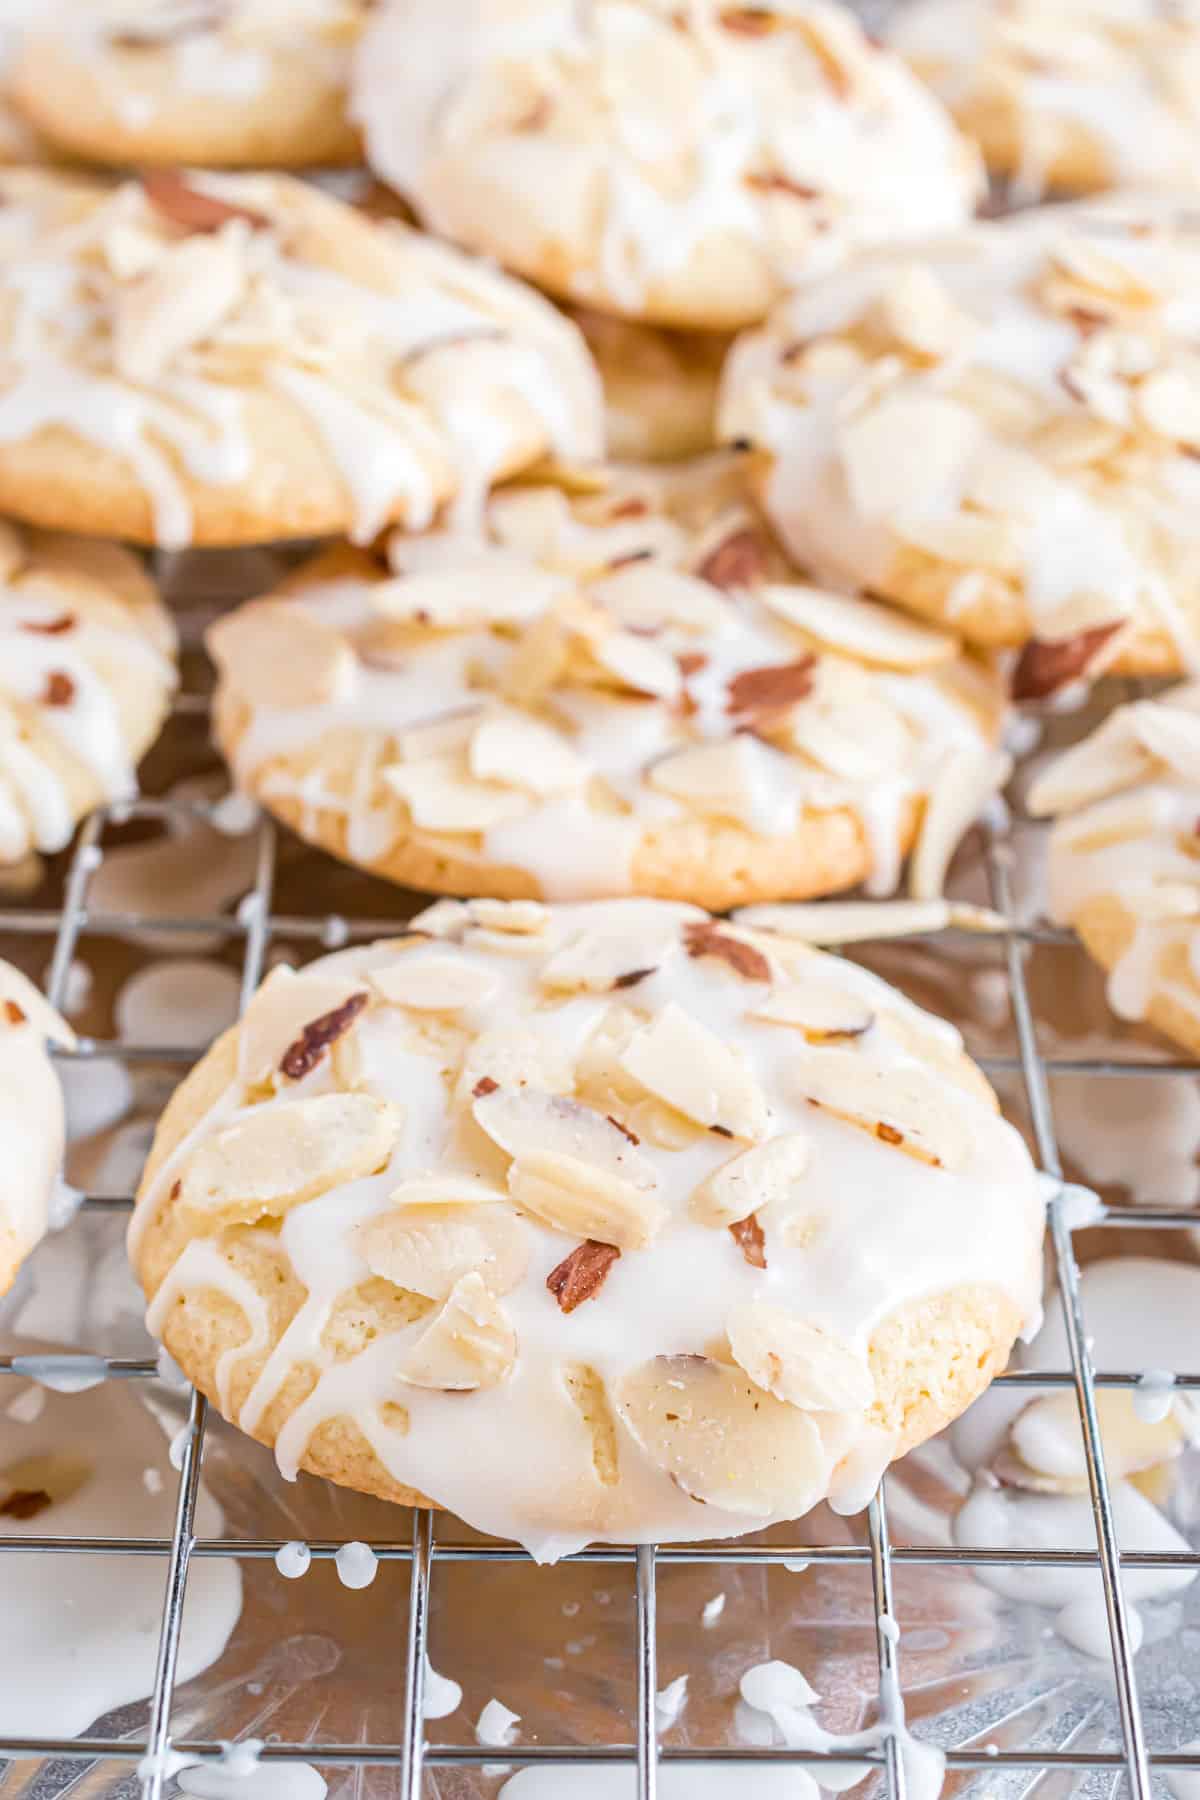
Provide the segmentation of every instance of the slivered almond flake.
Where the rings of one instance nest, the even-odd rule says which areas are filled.
[[[438,1314],[400,1361],[396,1371],[401,1380],[411,1385],[446,1391],[469,1391],[495,1386],[508,1375],[516,1359],[517,1339],[511,1322],[478,1273],[463,1274],[451,1290]]]
[[[973,1109],[965,1105],[962,1090],[948,1091],[945,1080],[917,1065],[875,1064],[869,1057],[847,1049],[813,1049],[794,1063],[790,1072],[797,1095],[919,1159],[954,1171],[965,1167],[970,1159],[973,1141]]]
[[[336,1187],[347,1184],[384,1167],[401,1133],[403,1110],[371,1095],[338,1093],[265,1105],[203,1141],[187,1160],[177,1181],[177,1201],[193,1228],[202,1232],[266,1217],[278,1217]]]
[[[481,1205],[458,1204],[440,1198],[431,1204],[407,1202],[364,1223],[355,1233],[359,1250],[372,1273],[403,1289],[440,1301],[446,1298],[462,1276],[473,1272],[479,1275],[490,1292],[500,1296],[515,1287],[523,1277],[529,1258],[529,1231],[508,1206],[488,1202]]]
[[[358,675],[354,652],[338,631],[293,601],[255,600],[220,617],[206,632],[206,645],[230,690],[255,702],[287,708],[323,705],[350,698]]]
[[[738,909],[733,918],[741,925],[815,945],[835,945],[933,933],[952,927],[969,931],[998,932],[1007,929],[1003,916],[989,909],[940,899],[928,900],[865,901],[765,904]]]
[[[494,971],[475,961],[432,953],[406,955],[393,964],[369,970],[369,980],[382,999],[389,1004],[421,1011],[456,1012],[464,1008],[484,1006],[498,987],[498,977]]]
[[[49,636],[61,635],[73,629],[77,623],[76,614],[66,613],[46,622],[28,621],[23,622],[21,628],[28,633]]]
[[[551,1271],[546,1281],[547,1288],[555,1297],[562,1312],[569,1313],[598,1292],[621,1251],[617,1246],[589,1239],[578,1246]]]
[[[754,830],[766,828],[774,834],[785,829],[784,804],[794,818],[795,803],[781,799],[778,781],[772,779],[780,760],[777,753],[744,732],[728,739],[690,745],[665,756],[651,765],[647,777],[649,784],[707,816],[729,817]]]
[[[540,973],[541,984],[548,988],[567,991],[605,992],[617,987],[635,985],[634,977],[641,979],[679,949],[678,927],[671,916],[624,925],[599,925],[576,932],[545,964]]]
[[[791,662],[741,670],[729,681],[727,689],[727,712],[743,719],[783,713],[808,697],[813,689],[816,658],[811,652]]]
[[[736,1156],[720,1166],[693,1193],[689,1208],[692,1219],[712,1227],[733,1226],[756,1212],[784,1205],[808,1168],[811,1155],[811,1142],[805,1135],[793,1132],[774,1137]]]
[[[870,1029],[875,1017],[873,1010],[861,997],[837,985],[835,981],[803,976],[773,990],[766,998],[751,1008],[749,1016],[800,1029],[810,1042],[818,1043],[860,1037]]]
[[[472,922],[491,931],[522,937],[542,936],[554,916],[542,903],[531,900],[502,901],[489,898],[478,898],[468,901],[467,908]]]
[[[1014,700],[1023,701],[1047,698],[1071,683],[1098,673],[1108,651],[1115,651],[1114,637],[1126,629],[1128,620],[1118,619],[1077,633],[1069,637],[1050,640],[1031,639],[1022,649],[1011,677],[1011,693]]]
[[[1031,1402],[1011,1424],[1009,1441],[993,1462],[994,1473],[1007,1484],[1042,1493],[1085,1493],[1088,1489],[1087,1461],[1074,1393],[1050,1394]],[[1153,1421],[1139,1418],[1131,1391],[1100,1389],[1095,1396],[1107,1471],[1111,1479],[1122,1479],[1175,1459],[1185,1447],[1185,1431],[1172,1411],[1163,1419]]]
[[[279,1063],[280,1072],[290,1080],[299,1080],[311,1072],[335,1043],[351,1029],[368,1004],[368,994],[360,989],[336,1007],[305,1024],[298,1038],[287,1047]]]
[[[227,237],[193,237],[167,248],[152,269],[120,290],[116,298],[112,334],[112,358],[118,374],[129,382],[154,384],[185,349],[206,343],[238,305],[246,289],[248,274],[241,248]]]
[[[668,1217],[666,1208],[647,1190],[573,1155],[547,1151],[531,1151],[513,1161],[508,1174],[509,1192],[517,1205],[553,1227],[574,1236],[592,1238],[626,1249],[643,1249],[654,1240]]]
[[[590,584],[589,597],[628,631],[656,631],[671,627],[696,633],[719,632],[729,624],[728,604],[712,592],[710,583],[655,562],[632,565]]]
[[[653,1163],[629,1142],[627,1135],[604,1114],[559,1094],[504,1089],[476,1100],[473,1115],[483,1131],[505,1152],[519,1161],[549,1153],[573,1159],[640,1191],[649,1192],[657,1186],[657,1173]]]
[[[143,190],[153,209],[170,222],[190,232],[215,232],[232,219],[240,219],[257,229],[270,227],[271,219],[261,211],[224,200],[193,186],[176,170],[161,169],[145,172],[140,179]]]
[[[274,1076],[284,1057],[297,1048],[308,1027],[334,1017],[364,988],[361,978],[347,974],[342,978],[316,973],[297,973],[283,965],[271,972],[251,1000],[238,1030],[238,1075],[244,1086],[253,1088]],[[357,1013],[346,1016],[340,1030],[334,1029],[327,1042],[333,1044],[342,1031],[350,1030]]]
[[[649,1092],[703,1126],[727,1131],[734,1136],[755,1140],[765,1135],[770,1122],[765,1098],[740,1050],[725,1043],[671,1000],[654,1019],[636,1031],[619,1058],[620,1067]]]
[[[518,1090],[527,1088],[547,1094],[569,1094],[576,1083],[572,1056],[553,1036],[530,1025],[498,1025],[482,1030],[469,1046],[456,1088],[456,1099],[465,1106],[471,1098],[481,1098],[502,1088]]]
[[[757,37],[769,35],[781,26],[780,16],[769,8],[757,6],[725,8],[719,15],[719,21],[723,28],[738,35]]]
[[[763,1520],[800,1516],[811,1508],[826,1490],[830,1462],[815,1424],[806,1413],[764,1392],[739,1369],[698,1354],[655,1357],[623,1376],[611,1394],[619,1420],[652,1463],[669,1475],[686,1494],[730,1512]]]
[[[876,603],[797,584],[766,584],[760,593],[773,612],[827,645],[862,661],[882,667],[913,671],[934,667],[951,659],[957,653],[954,637],[915,623]]]
[[[386,785],[406,802],[413,822],[420,829],[454,833],[487,831],[490,827],[521,816],[532,804],[526,794],[499,785],[481,782],[461,772],[454,759],[432,758],[410,765],[387,765],[379,772]]]
[[[542,615],[564,590],[563,578],[539,568],[509,551],[495,547],[482,552],[466,553],[462,563],[449,568],[419,568],[372,586],[370,604],[383,617],[443,631],[528,623]],[[404,550],[401,544],[396,552],[403,560]]]
[[[696,572],[703,580],[724,591],[750,587],[764,579],[768,572],[770,563],[769,547],[763,534],[751,526],[743,526],[734,531],[706,555]]]
[[[403,1178],[389,1195],[389,1204],[395,1207],[417,1206],[426,1208],[440,1205],[470,1207],[493,1204],[507,1205],[507,1196],[504,1191],[472,1176],[444,1171],[431,1171]]]
[[[68,672],[54,669],[47,674],[41,696],[42,702],[46,706],[56,708],[69,706],[73,701],[77,692],[75,680]]]
[[[712,958],[722,961],[747,980],[770,983],[773,973],[768,958],[752,944],[721,928],[714,920],[702,920],[684,925],[683,937],[688,956],[694,959]]]
[[[750,1266],[762,1269],[767,1268],[767,1261],[764,1232],[756,1214],[752,1212],[743,1219],[730,1224],[728,1229],[735,1242],[739,1247],[745,1260]]]
[[[560,732],[533,718],[511,711],[486,716],[477,726],[470,739],[468,757],[470,772],[479,780],[498,781],[542,796],[572,791],[585,783],[589,776],[589,767]]]
[[[682,688],[682,678],[673,654],[654,643],[625,630],[613,630],[589,645],[590,653],[598,665],[614,678],[619,688],[671,702],[678,698]]]
[[[865,1358],[837,1335],[766,1301],[751,1301],[734,1308],[727,1321],[728,1344],[735,1360],[759,1387],[794,1406],[823,1411],[858,1413],[874,1403],[875,1385]]]

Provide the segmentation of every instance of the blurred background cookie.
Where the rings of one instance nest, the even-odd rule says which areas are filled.
[[[584,308],[567,309],[581,329],[601,375],[605,393],[608,453],[618,461],[676,461],[714,448],[716,401],[722,365],[731,340],[727,334],[665,330]]]
[[[304,167],[354,162],[359,156],[358,136],[345,114],[350,52],[367,16],[370,0],[137,0],[72,0],[46,17],[32,18],[10,76],[13,97],[29,124],[60,150],[87,161],[116,165],[193,163],[227,167],[281,166]]]
[[[317,188],[288,176],[157,173],[113,187],[38,171],[0,171],[0,289],[4,359],[0,377],[0,505],[34,522],[75,530],[102,530],[143,543],[232,545],[335,532],[366,540],[395,519],[423,527],[441,503],[460,497],[469,510],[493,481],[547,455],[595,457],[603,444],[602,398],[595,370],[575,326],[524,286],[394,222],[382,226]]]
[[[65,1141],[64,1096],[48,1052],[49,1040],[68,1046],[74,1043],[73,1033],[21,971],[0,960],[0,1139],[4,1147],[4,1169],[0,1184],[0,1297],[8,1291],[24,1258],[43,1235],[48,1224]]]
[[[1137,200],[1045,209],[971,227],[914,254],[899,249],[871,255],[782,303],[762,330],[740,339],[726,363],[718,425],[724,437],[746,437],[767,454],[757,463],[764,505],[795,555],[826,580],[885,596],[981,645],[1028,647],[1014,681],[1018,697],[1039,697],[1101,668],[1162,674],[1192,666],[1200,649],[1200,575],[1195,522],[1200,493],[1200,317],[1194,299],[1200,277],[1200,215],[1183,204]]]
[[[978,160],[939,104],[892,55],[871,45],[849,11],[812,0],[787,0],[779,6],[726,7],[717,0],[602,0],[582,11],[570,1],[448,0],[433,11],[418,0],[389,0],[372,20],[355,60],[354,108],[375,170],[405,194],[430,228],[490,256],[564,298],[662,325],[729,330],[759,318],[787,284],[830,266],[862,243],[944,230],[969,216],[979,192]]]
[[[240,784],[306,837],[350,861],[419,889],[510,897],[589,898],[629,892],[699,900],[718,909],[743,901],[824,894],[867,880],[877,893],[893,890],[910,847],[916,892],[937,893],[953,848],[1010,767],[997,742],[1004,705],[999,677],[960,652],[957,641],[879,606],[810,588],[790,569],[746,500],[737,459],[714,459],[688,470],[614,472],[602,491],[570,495],[557,485],[519,485],[492,496],[483,541],[449,532],[391,538],[387,563],[334,550],[281,592],[220,618],[207,637],[219,670],[215,732]]]

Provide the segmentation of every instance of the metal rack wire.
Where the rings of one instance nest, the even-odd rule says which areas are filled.
[[[573,1561],[632,1565],[636,1583],[636,1727],[633,1743],[516,1745],[503,1751],[504,1764],[622,1764],[635,1768],[637,1800],[656,1800],[659,1764],[696,1762],[759,1766],[768,1759],[813,1768],[838,1752],[754,1747],[660,1748],[655,1734],[657,1569],[674,1565],[860,1564],[869,1567],[878,1631],[879,1717],[896,1721],[901,1684],[893,1594],[893,1570],[907,1564],[1098,1569],[1103,1583],[1122,1742],[1120,1751],[958,1749],[946,1753],[949,1770],[1104,1771],[1127,1780],[1133,1800],[1150,1800],[1152,1772],[1200,1768],[1200,1754],[1148,1753],[1122,1569],[1200,1569],[1200,1553],[1120,1552],[1096,1408],[1099,1389],[1136,1384],[1138,1372],[1093,1370],[1067,1211],[1055,1200],[1050,1207],[1051,1245],[1070,1352],[1070,1369],[1009,1373],[1000,1381],[1035,1388],[1071,1387],[1080,1411],[1097,1548],[1009,1550],[896,1546],[889,1536],[885,1482],[867,1512],[867,1543],[819,1547],[799,1541],[782,1545],[591,1547]],[[365,940],[394,930],[395,919],[345,921],[273,912],[276,834],[269,820],[257,824],[254,886],[233,917],[163,917],[92,910],[88,897],[111,829],[130,820],[169,822],[172,812],[204,812],[193,803],[144,800],[96,813],[83,825],[67,871],[61,910],[0,910],[0,941],[17,934],[54,940],[46,993],[61,1008],[75,952],[86,937],[151,931],[167,941],[198,930],[240,943],[242,1005],[259,984],[268,950],[277,936],[314,945]],[[172,1749],[193,1760],[216,1759],[221,1744],[171,1741],[169,1734],[188,1573],[196,1559],[231,1557],[251,1561],[275,1556],[279,1541],[196,1537],[195,1520],[206,1425],[206,1402],[192,1393],[170,1539],[0,1536],[0,1554],[139,1555],[166,1559],[166,1579],[154,1683],[145,1740],[0,1738],[0,1757],[47,1756],[69,1759],[121,1759],[139,1764],[145,1800],[160,1800]],[[322,1764],[397,1767],[401,1800],[421,1800],[424,1769],[496,1763],[497,1750],[426,1742],[423,1705],[431,1590],[439,1564],[524,1561],[517,1546],[465,1544],[441,1538],[433,1512],[413,1512],[410,1536],[370,1544],[377,1558],[410,1564],[403,1730],[395,1743],[269,1743],[260,1754],[272,1762],[316,1759]],[[1040,1051],[1025,966],[1032,941],[1070,942],[1069,934],[1019,926],[1013,916],[1007,844],[993,837],[986,851],[993,904],[1009,923],[1002,940],[1019,1055],[983,1063],[993,1070],[1020,1069],[1040,1163],[1052,1176],[1062,1177],[1048,1088],[1050,1075],[1184,1075],[1200,1073],[1200,1063],[1046,1058]],[[188,1065],[197,1054],[174,1046],[85,1040],[69,1056]],[[1108,1207],[1103,1221],[1152,1230],[1200,1224],[1200,1208]],[[892,1800],[905,1800],[903,1767],[894,1730],[877,1751],[855,1752],[855,1760],[878,1765]],[[146,1380],[158,1373],[155,1361],[103,1357],[106,1378]],[[84,1201],[96,1209],[129,1209],[133,1199],[96,1196]],[[341,1546],[331,1539],[310,1544],[314,1559],[331,1559]],[[1179,1376],[1182,1388],[1200,1389],[1198,1372]],[[15,1374],[13,1358],[0,1356],[0,1378]]]

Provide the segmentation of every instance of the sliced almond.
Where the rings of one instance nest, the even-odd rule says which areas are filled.
[[[876,603],[797,584],[768,584],[760,590],[762,599],[775,613],[823,643],[866,663],[897,670],[918,671],[952,660],[958,649],[952,636],[915,623]]]
[[[1162,701],[1136,703],[1132,710],[1133,727],[1139,741],[1150,753],[1188,781],[1200,783],[1200,713],[1171,705],[1169,693]]]
[[[959,512],[947,517],[911,518],[896,522],[897,535],[906,543],[940,561],[962,565],[970,569],[984,569],[1006,576],[1023,574],[1028,552],[1017,527],[1007,519],[978,512]]]
[[[703,1126],[727,1131],[740,1138],[756,1140],[764,1136],[770,1126],[765,1097],[739,1048],[725,1043],[672,1000],[654,1019],[636,1031],[620,1056],[620,1067],[646,1090]]]
[[[402,1381],[421,1387],[449,1391],[477,1390],[496,1386],[510,1373],[516,1358],[517,1338],[510,1320],[479,1274],[472,1272],[459,1277],[438,1314],[400,1361],[397,1372]]]
[[[963,347],[977,331],[968,314],[954,304],[945,286],[927,265],[911,263],[899,270],[886,286],[878,304],[879,319],[886,332],[905,349],[924,360],[936,361]]]
[[[585,928],[572,936],[543,966],[540,977],[544,987],[569,991],[605,992],[634,984],[628,979],[635,974],[642,979],[679,950],[680,942],[678,926],[673,917],[638,925]]]
[[[773,778],[777,754],[746,733],[728,739],[694,745],[666,756],[652,765],[647,776],[651,786],[708,816],[728,817],[744,824],[750,829],[774,835],[790,829],[795,820],[796,804]]]
[[[791,1405],[823,1411],[860,1413],[874,1402],[875,1384],[864,1356],[850,1344],[828,1330],[766,1301],[751,1301],[734,1308],[726,1322],[731,1355],[756,1385]]]
[[[497,781],[541,796],[573,791],[589,778],[589,767],[560,732],[525,714],[507,711],[485,717],[471,735],[468,758],[471,774],[481,781]]]
[[[731,626],[730,607],[707,581],[675,571],[656,562],[641,562],[629,565],[590,585],[590,597],[629,631],[653,631],[669,628],[701,634],[718,634]]]
[[[151,269],[118,293],[113,326],[113,362],[118,374],[129,382],[153,385],[185,349],[207,340],[237,306],[246,288],[247,272],[241,248],[226,235],[190,238],[166,250]]]
[[[575,1073],[572,1058],[561,1044],[546,1032],[527,1026],[500,1025],[488,1028],[479,1034],[469,1046],[456,1088],[456,1097],[462,1105],[477,1097],[481,1082],[487,1084],[489,1089],[530,1089],[547,1094],[569,1094],[575,1085]]]
[[[1048,698],[1073,682],[1096,675],[1116,651],[1115,637],[1126,628],[1128,620],[1118,619],[1083,630],[1068,637],[1049,640],[1032,639],[1023,647],[1011,677],[1010,689],[1013,700],[1022,701]]]
[[[774,972],[768,958],[748,934],[739,933],[736,928],[724,926],[714,919],[703,919],[685,924],[683,933],[684,943],[688,956],[694,960],[707,959],[721,962],[744,980],[762,983],[772,982]]]
[[[591,1238],[625,1249],[641,1249],[652,1243],[667,1218],[666,1208],[647,1190],[577,1157],[550,1151],[531,1151],[513,1162],[508,1175],[508,1188],[516,1204],[553,1227],[575,1237]]]
[[[467,903],[472,922],[496,933],[524,937],[536,937],[544,935],[554,916],[548,908],[539,902],[531,900],[502,901],[489,898],[476,898]]]
[[[453,1172],[430,1171],[402,1179],[389,1195],[389,1204],[397,1208],[411,1206],[426,1208],[441,1206],[476,1208],[480,1206],[496,1204],[507,1205],[508,1195],[502,1190],[474,1177]]]
[[[566,588],[562,579],[519,556],[499,548],[465,551],[461,562],[445,568],[428,568],[375,584],[369,592],[374,610],[387,619],[412,623],[443,631],[528,623],[546,611]],[[402,562],[406,551],[402,539],[395,553]]]
[[[453,758],[466,753],[482,712],[481,707],[467,707],[402,730],[396,735],[403,762],[411,762],[434,758]]]
[[[972,1120],[960,1091],[948,1091],[944,1081],[919,1066],[877,1063],[849,1049],[812,1050],[793,1064],[791,1074],[798,1094],[886,1143],[931,1164],[953,1170],[965,1168],[970,1159],[973,1141]]]
[[[1178,361],[1149,375],[1138,387],[1136,397],[1137,411],[1143,422],[1160,435],[1192,449],[1200,448],[1200,362],[1191,359]]]
[[[692,1194],[689,1213],[698,1223],[726,1228],[770,1206],[784,1204],[809,1167],[811,1142],[803,1133],[784,1133],[737,1155],[717,1168]]]
[[[854,509],[863,519],[893,521],[944,508],[946,495],[954,493],[985,429],[982,419],[969,407],[935,394],[892,393],[844,422],[838,434],[838,449]],[[918,443],[921,455],[911,453]]]
[[[529,809],[530,799],[513,789],[482,782],[462,772],[453,759],[433,758],[410,765],[387,765],[380,772],[386,785],[406,802],[414,824],[421,829],[450,832],[483,832],[498,824],[521,816]]]
[[[366,986],[361,977],[348,973],[338,977],[319,974],[300,974],[283,965],[273,969],[248,1005],[237,1035],[237,1075],[245,1087],[254,1087],[269,1079],[290,1047],[298,1043],[306,1026],[337,1013]]]
[[[369,981],[386,1003],[421,1011],[456,1012],[468,1007],[482,1007],[489,1001],[499,985],[496,972],[468,958],[428,953],[403,957],[393,964],[369,970]]]
[[[569,1313],[600,1291],[611,1268],[622,1252],[616,1246],[590,1239],[578,1246],[552,1270],[546,1281],[546,1287],[554,1296],[562,1312]]]
[[[1029,812],[1038,817],[1064,814],[1102,798],[1121,792],[1144,779],[1153,767],[1152,754],[1140,740],[1131,707],[1120,707],[1110,714],[1093,734],[1072,746],[1047,766],[1031,783],[1026,802]]]
[[[229,689],[253,702],[285,708],[328,705],[351,698],[356,681],[357,663],[352,649],[337,630],[294,602],[263,600],[250,602],[219,618],[207,631],[205,643]]]
[[[657,1174],[653,1163],[638,1151],[618,1125],[602,1113],[559,1094],[501,1088],[476,1099],[473,1110],[476,1121],[493,1142],[515,1159],[525,1161],[536,1155],[551,1154],[570,1158],[645,1193],[657,1187]],[[586,1232],[581,1235],[605,1236],[602,1232]]]
[[[682,677],[674,655],[652,641],[623,630],[614,630],[589,643],[590,653],[600,667],[613,677],[618,686],[631,692],[671,702],[678,698],[682,688]]]
[[[752,1007],[748,1016],[799,1029],[811,1043],[819,1043],[860,1037],[870,1029],[875,1017],[874,1011],[861,996],[849,992],[832,980],[806,974],[775,989],[763,1000]]]
[[[462,1276],[475,1271],[492,1294],[501,1295],[515,1287],[523,1277],[529,1258],[529,1231],[506,1205],[457,1205],[440,1200],[427,1206],[410,1202],[375,1217],[359,1227],[355,1235],[360,1252],[371,1272],[401,1288],[439,1301],[445,1299]]]
[[[649,1459],[691,1497],[735,1514],[767,1519],[804,1515],[823,1495],[828,1481],[828,1460],[814,1421],[806,1413],[767,1394],[739,1370],[703,1356],[679,1355],[657,1357],[622,1376],[612,1395],[617,1416]]]
[[[396,1106],[367,1094],[335,1094],[264,1105],[204,1141],[186,1162],[170,1193],[173,1203],[183,1211],[194,1229],[207,1230],[266,1217],[279,1217],[335,1187],[345,1185],[384,1168],[400,1136],[404,1113]]]

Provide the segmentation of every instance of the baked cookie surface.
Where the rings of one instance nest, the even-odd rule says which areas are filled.
[[[996,744],[1004,705],[1000,681],[950,639],[884,608],[801,585],[747,502],[738,459],[712,458],[688,469],[615,471],[601,491],[570,496],[556,485],[517,486],[492,495],[483,541],[447,532],[391,538],[390,567],[337,550],[316,561],[291,588],[218,619],[207,640],[221,673],[214,706],[215,734],[240,784],[309,840],[391,879],[436,892],[588,900],[627,892],[695,900],[719,909],[742,901],[824,894],[864,881],[890,892],[913,841],[913,891],[935,894],[956,841],[1009,770]]]
[[[730,330],[760,317],[791,280],[827,267],[864,242],[945,229],[969,216],[979,192],[977,159],[940,106],[894,56],[871,45],[848,11],[811,0],[787,0],[777,7],[728,7],[715,0],[601,0],[583,10],[567,0],[450,0],[433,15],[419,0],[390,0],[369,25],[356,58],[353,106],[375,170],[405,194],[434,230],[495,258],[564,298],[664,325]]]
[[[1054,818],[1049,851],[1049,905],[1054,922],[1073,926],[1092,955],[1109,973],[1107,998],[1119,1017],[1147,1021],[1200,1055],[1200,683],[1192,682],[1167,690],[1161,697],[1117,707],[1092,734],[1057,758],[1034,779],[1027,801],[1031,813]]]
[[[31,17],[10,77],[14,99],[32,126],[60,150],[86,161],[115,165],[191,163],[227,167],[280,166],[305,167],[352,162],[360,155],[357,135],[345,114],[351,49],[368,15],[369,0],[147,0],[72,0],[47,20]]]
[[[0,506],[38,524],[97,531],[172,548],[189,542],[230,545],[336,532],[368,539],[391,520],[426,525],[439,504],[460,495],[469,505],[496,479],[548,453],[588,459],[602,450],[602,403],[597,376],[576,329],[539,295],[396,222],[381,227],[315,187],[290,177],[160,172],[113,187],[38,171],[0,171],[0,294],[3,298],[3,370],[0,374]]]
[[[1039,1311],[1043,1206],[1037,1173],[955,1032],[863,970],[791,940],[720,924],[695,907],[634,900],[572,907],[440,901],[400,938],[273,973],[248,1010],[179,1088],[159,1126],[129,1235],[155,1335],[233,1423],[273,1448],[286,1476],[302,1468],[406,1504],[428,1501],[549,1558],[586,1542],[723,1537],[801,1514],[827,1495],[849,1510],[864,1504],[885,1464],[968,1405]]]
[[[1200,234],[1197,215],[1181,203],[1142,199],[1047,209],[973,227],[912,254],[876,253],[781,304],[765,328],[738,341],[726,364],[718,425],[724,437],[746,436],[765,450],[761,490],[766,508],[794,553],[825,579],[879,593],[986,646],[1034,645],[1015,676],[1014,693],[1028,698],[1103,667],[1142,673],[1179,672],[1200,652],[1200,572],[1194,524],[1200,493]]]
[[[721,369],[732,338],[722,333],[670,331],[584,308],[568,309],[581,330],[598,369],[604,389],[608,454],[617,462],[676,461],[706,453],[716,447],[716,408]]]
[[[1200,20],[1192,6],[1162,6],[1154,0],[1123,0],[1117,7],[1102,0],[917,0],[892,9],[889,41],[953,111],[962,128],[979,144],[991,171],[1016,178],[1027,195],[1054,189],[1080,192],[1147,183],[1194,186],[1200,146]]]
[[[0,1183],[0,1297],[10,1289],[22,1262],[46,1230],[65,1143],[64,1094],[46,1048],[49,1041],[68,1046],[74,1043],[73,1033],[21,971],[0,960],[0,1139],[4,1152]]]
[[[137,556],[110,543],[18,528],[0,520],[0,865],[18,862],[31,853],[63,850],[78,820],[100,803],[133,797],[136,792],[136,764],[158,735],[176,685],[175,634],[171,618]]]

